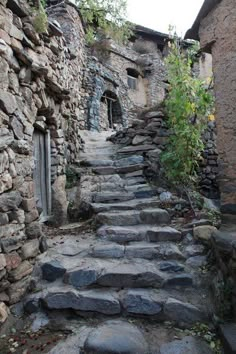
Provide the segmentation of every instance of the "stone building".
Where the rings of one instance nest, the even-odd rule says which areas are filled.
[[[235,101],[236,97],[235,88],[235,76],[236,68],[235,53],[236,45],[235,41],[236,19],[236,9],[234,0],[205,0],[203,5],[191,29],[187,32],[186,37],[191,39],[200,40],[202,49],[204,51],[212,54],[213,60],[214,85],[216,100],[217,143],[220,167],[219,182],[221,194],[221,209],[224,214],[236,214],[236,175],[236,145],[235,128],[236,130],[235,119],[236,108]]]
[[[45,249],[45,241],[39,222],[50,221],[56,226],[67,222],[66,167],[77,160],[81,145],[80,131],[87,129],[101,130],[126,126],[139,110],[156,105],[163,100],[165,92],[165,72],[163,62],[163,57],[168,36],[142,27],[137,26],[133,37],[127,47],[118,46],[110,40],[106,44],[105,58],[96,52],[92,53],[86,45],[84,25],[75,5],[65,1],[53,1],[53,5],[47,8],[49,22],[48,33],[38,35],[33,26],[32,11],[25,0],[0,0],[0,301],[5,301],[10,304],[16,303],[23,295],[30,284],[30,275],[33,268],[34,258]]]

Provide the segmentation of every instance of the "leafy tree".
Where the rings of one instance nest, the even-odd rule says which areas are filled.
[[[167,98],[165,102],[165,107],[168,119],[168,123],[171,133],[166,149],[162,155],[162,162],[165,168],[166,175],[170,181],[176,185],[188,187],[196,182],[197,178],[196,171],[198,167],[204,147],[202,139],[202,133],[207,124],[207,120],[210,119],[213,107],[213,97],[208,91],[203,81],[198,78],[193,76],[191,69],[192,61],[191,57],[192,53],[189,55],[182,51],[179,41],[176,37],[173,42],[169,44],[170,48],[169,54],[166,60],[166,64],[169,84],[169,90]]]
[[[131,24],[127,20],[127,0],[75,0],[81,12],[83,18],[87,26],[87,40],[90,45],[97,39],[102,36],[110,37],[119,42],[125,42],[130,36],[132,32]]]

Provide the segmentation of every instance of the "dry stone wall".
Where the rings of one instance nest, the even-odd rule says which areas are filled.
[[[85,94],[81,87],[86,59],[84,32],[79,15],[75,8],[62,1],[48,9],[49,21],[48,33],[39,36],[32,25],[32,10],[25,0],[0,0],[0,7],[0,300],[10,304],[17,303],[30,285],[30,275],[33,269],[34,259],[38,253],[43,252],[46,247],[45,239],[38,221],[40,212],[38,207],[33,176],[37,162],[35,158],[35,132],[42,133],[47,133],[50,137],[48,149],[48,158],[51,162],[51,171],[46,171],[50,174],[51,183],[49,187],[52,197],[53,220],[56,225],[66,221],[67,213],[67,203],[65,191],[65,172],[66,164],[75,161],[80,148],[79,129],[85,129],[82,104]]]

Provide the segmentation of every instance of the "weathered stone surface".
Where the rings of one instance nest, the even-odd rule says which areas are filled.
[[[10,122],[10,124],[16,138],[20,140],[20,139],[24,139],[23,125],[22,124],[16,117],[13,117]]]
[[[182,237],[181,232],[178,231],[170,227],[156,227],[149,230],[147,230],[147,237],[150,242],[162,242],[169,241],[176,242],[180,241]]]
[[[145,209],[147,210],[143,210],[140,212],[140,216],[142,223],[146,224],[150,224],[154,225],[154,224],[158,225],[169,224],[170,222],[170,217],[167,211],[162,209]]]
[[[138,211],[129,211],[123,212],[121,211],[119,212],[101,213],[97,215],[97,222],[100,224],[112,225],[121,226],[130,226],[140,224],[141,221],[140,216],[140,212]]]
[[[9,313],[10,315],[10,311],[9,308],[4,304],[6,303],[2,302],[0,304],[0,323],[2,324],[7,320]]]
[[[42,264],[41,268],[42,270],[42,278],[50,282],[52,282],[59,278],[62,278],[66,271],[66,269],[61,265],[59,261],[55,260],[52,260],[52,261]]]
[[[184,303],[178,300],[171,298],[169,298],[165,304],[164,307],[164,313],[168,320],[175,322],[178,324],[193,324],[197,322],[201,322],[206,320],[207,316],[203,311],[192,305],[188,303]]]
[[[145,234],[142,232],[138,232],[137,228],[133,227],[111,226],[101,226],[97,231],[97,236],[105,240],[111,241],[113,242],[124,243],[132,241],[141,241],[145,239]]]
[[[190,266],[194,268],[199,268],[207,265],[207,257],[205,256],[193,256],[195,257],[191,257],[186,261],[186,265]]]
[[[38,255],[39,249],[39,240],[35,239],[35,240],[30,241],[24,244],[21,249],[22,255],[22,259],[24,260],[32,258],[34,258]]]
[[[125,247],[117,244],[108,244],[106,245],[98,245],[92,248],[91,254],[93,257],[102,258],[120,258],[124,257],[125,251]]]
[[[225,323],[227,324],[220,325],[220,335],[222,340],[225,353],[234,354],[236,353],[236,327],[235,323]]]
[[[65,189],[66,181],[66,177],[64,174],[63,176],[59,176],[54,183],[52,187],[52,202],[53,216],[52,221],[55,225],[59,226],[65,224],[67,221],[67,211],[68,203],[66,194]]]
[[[1,57],[0,60],[0,89],[6,90],[7,88],[8,90],[9,82],[9,75],[8,77],[9,66],[6,60]]]
[[[166,272],[179,272],[184,270],[184,266],[181,264],[175,261],[164,261],[160,263],[160,270]]]
[[[160,272],[153,264],[146,261],[141,262],[143,263],[136,263],[134,262],[117,264],[103,271],[101,276],[98,278],[97,283],[103,286],[124,288],[135,287],[151,287],[160,288],[165,278],[163,273]]]
[[[33,239],[42,237],[43,235],[42,227],[40,223],[36,221],[37,222],[32,222],[31,224],[26,227],[26,234],[29,239]]]
[[[71,289],[54,289],[47,294],[43,299],[44,304],[50,309],[71,309],[79,311],[83,311],[96,312],[108,315],[112,315],[119,314],[121,310],[119,302],[114,292],[110,291],[105,291],[101,289],[95,289],[84,291],[78,291]]]
[[[201,255],[205,253],[205,247],[203,245],[199,244],[193,244],[188,246],[187,246],[185,250],[186,255],[189,257],[191,257]]]
[[[10,93],[3,90],[0,90],[0,107],[5,113],[10,114],[15,113],[13,112],[17,109],[17,105],[15,97]]]
[[[148,346],[144,337],[141,331],[136,327],[127,322],[123,321],[117,321],[108,321],[101,325],[90,333],[85,343],[84,347],[85,353],[90,354],[102,354],[106,353],[113,354],[148,354]]]
[[[27,292],[29,288],[30,282],[30,277],[28,277],[23,279],[18,282],[11,284],[9,288],[8,293],[10,300],[10,304],[14,304],[20,301],[22,298]]]
[[[20,264],[22,261],[21,257],[19,256],[17,252],[13,252],[5,255],[6,261],[6,267],[8,271],[10,271],[17,268]]]
[[[0,271],[4,269],[6,266],[6,259],[5,255],[4,255],[0,253]]]
[[[93,202],[98,203],[111,203],[119,201],[126,201],[130,200],[134,198],[134,196],[132,193],[118,192],[99,192],[101,193],[96,193],[93,197]]]
[[[19,192],[11,192],[7,194],[5,194],[0,196],[0,211],[2,212],[6,212],[12,210],[16,210],[19,206],[22,200],[22,199]]]
[[[155,316],[161,313],[163,309],[164,300],[155,291],[151,290],[136,289],[132,289],[132,290],[127,291],[122,298],[122,304],[125,309],[128,313],[140,315],[150,315]]]
[[[162,345],[160,349],[160,354],[190,354],[188,353],[195,354],[213,354],[213,352],[210,348],[207,343],[197,338],[193,337],[186,337],[181,340],[176,340],[172,342],[168,343]]]
[[[0,128],[0,151],[2,151],[6,149],[13,141],[13,135],[10,131],[5,128]]]
[[[79,267],[67,272],[66,273],[64,277],[64,282],[71,285],[77,289],[96,283],[99,274],[97,268],[91,264],[91,267],[87,266],[79,268]]]
[[[28,261],[24,261],[15,269],[11,271],[10,270],[9,276],[9,280],[15,282],[20,280],[28,275],[32,273],[33,269],[33,267]]]
[[[0,225],[4,225],[8,224],[9,220],[8,215],[5,213],[0,213]]]
[[[193,279],[191,275],[192,274],[180,274],[176,275],[170,276],[169,277],[165,282],[164,287],[168,288],[175,287],[191,287],[193,284]]]
[[[194,237],[199,240],[203,242],[209,243],[214,232],[218,231],[217,230],[214,226],[209,226],[205,225],[207,226],[199,226],[194,228]]]
[[[128,166],[141,164],[145,161],[144,160],[143,156],[134,156],[136,155],[129,157],[120,159],[115,161],[114,164],[117,167],[126,167]]]

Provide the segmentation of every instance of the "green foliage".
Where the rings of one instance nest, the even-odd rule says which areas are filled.
[[[131,24],[126,20],[127,16],[126,12],[127,6],[127,0],[75,0],[81,12],[83,18],[87,26],[87,42],[90,44],[94,43],[95,40],[98,40],[102,37],[108,37],[112,38],[118,42],[125,42],[130,36],[132,32]]]
[[[74,169],[69,166],[67,166],[66,171],[66,189],[69,189],[75,186],[77,183],[79,179],[79,175],[78,174]]]
[[[181,51],[180,45],[177,39],[170,44],[170,52],[166,60],[166,65],[168,74],[169,90],[167,98],[165,102],[165,106],[168,119],[168,124],[172,134],[170,135],[167,147],[162,156],[162,162],[165,168],[167,177],[172,183],[179,185],[189,186],[196,182],[196,171],[201,157],[201,153],[203,149],[202,134],[203,130],[207,123],[207,119],[211,112],[213,107],[213,99],[205,87],[204,82],[192,75],[191,66],[192,62],[190,56]]]
[[[216,333],[211,330],[208,325],[202,323],[198,323],[193,327],[191,328],[188,334],[193,336],[197,336],[204,339],[209,345],[212,350],[215,354],[221,354],[222,352],[221,343],[216,334]]]
[[[47,15],[45,9],[46,5],[46,1],[45,0],[42,0],[38,1],[38,6],[36,7],[34,7],[34,17],[33,24],[35,29],[39,34],[44,33],[47,31],[48,25],[48,20]]]

